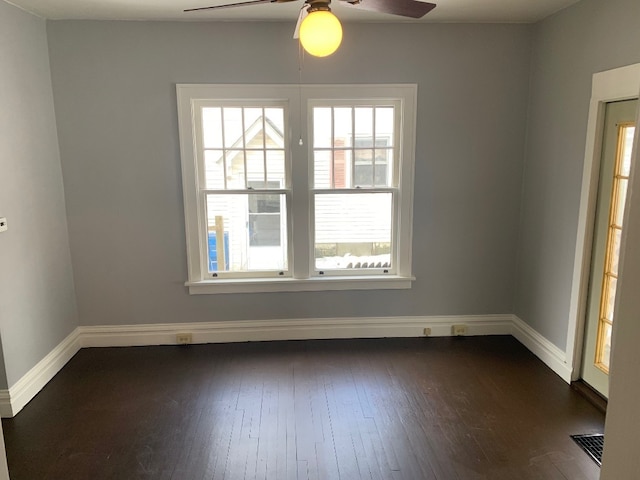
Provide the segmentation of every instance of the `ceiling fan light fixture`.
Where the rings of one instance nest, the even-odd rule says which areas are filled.
[[[342,27],[336,16],[329,10],[322,9],[311,11],[305,18],[300,26],[300,41],[305,51],[314,56],[323,57],[330,55],[336,51],[340,45],[342,40]]]

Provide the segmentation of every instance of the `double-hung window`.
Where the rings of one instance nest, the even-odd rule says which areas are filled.
[[[411,248],[416,92],[415,85],[177,85],[189,280],[190,293],[221,293],[351,289],[409,288],[411,284]]]

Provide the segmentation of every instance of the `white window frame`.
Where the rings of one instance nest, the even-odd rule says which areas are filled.
[[[176,84],[182,172],[188,269],[188,279],[185,283],[191,294],[243,293],[260,292],[393,289],[409,289],[414,279],[411,273],[414,169],[415,159],[415,128],[417,97],[417,86],[413,84],[369,85],[268,85]],[[288,184],[282,189],[268,192],[286,194],[289,268],[285,276],[220,276],[212,279],[207,270],[207,238],[200,233],[206,230],[206,215],[201,195],[203,181],[200,174],[199,150],[195,109],[209,100],[253,103],[266,101],[285,105],[285,166]],[[313,181],[312,106],[324,102],[345,102],[366,104],[367,100],[376,102],[386,100],[399,106],[397,154],[399,158],[394,174],[397,178],[394,202],[394,223],[392,243],[395,251],[392,260],[393,268],[386,272],[343,271],[320,275],[314,272],[313,250],[314,246],[313,219]],[[376,188],[362,188],[362,192],[379,192]]]

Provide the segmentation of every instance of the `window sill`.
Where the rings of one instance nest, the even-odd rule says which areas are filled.
[[[185,283],[191,295],[206,294],[259,293],[282,292],[317,291],[353,290],[410,289],[415,277],[395,276],[376,277],[362,276],[353,276],[351,277],[331,277],[300,279],[287,278],[269,279],[229,279],[207,280]]]

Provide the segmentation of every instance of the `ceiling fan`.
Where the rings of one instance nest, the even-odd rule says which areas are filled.
[[[342,40],[342,26],[330,9],[331,0],[305,0],[300,12],[294,35],[295,40],[299,38],[304,49],[312,55],[321,57],[329,55],[337,50]],[[338,0],[360,9],[412,18],[420,18],[431,11],[437,5],[417,0]],[[286,3],[298,0],[250,0],[242,2],[186,9],[183,12],[190,12],[247,6],[265,3]]]

